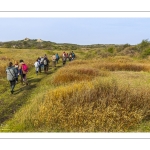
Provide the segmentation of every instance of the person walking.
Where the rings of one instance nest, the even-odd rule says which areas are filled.
[[[15,67],[17,71],[16,78],[16,83],[18,83],[19,71],[18,69],[19,67],[18,61],[15,61],[14,67]]]
[[[72,60],[76,59],[75,58],[75,54],[72,50]]]
[[[62,59],[63,65],[67,64],[66,63],[66,54],[67,53],[63,52]]]
[[[44,72],[44,57],[41,56],[40,59],[40,61],[41,73],[43,69]]]
[[[41,63],[41,58],[39,56],[38,59],[37,59],[39,64],[38,71],[39,72],[41,73],[41,66],[40,61]]]
[[[38,76],[39,68],[40,64],[39,63],[38,58],[34,64],[36,73]]]
[[[59,58],[60,58],[58,54],[58,53],[54,56],[56,56],[56,62],[58,65]]]
[[[72,59],[72,54],[70,52],[69,57],[69,61],[73,60]]]
[[[12,62],[9,62],[9,64],[7,68],[6,67],[7,79],[10,83],[11,93],[12,94],[13,94],[16,83],[16,79],[17,71],[15,67],[14,67]]]
[[[66,53],[66,61],[68,59],[69,61],[69,55],[70,54]]]
[[[44,64],[44,71],[45,73],[48,72],[49,68],[50,61],[47,56],[45,53],[43,62]]]
[[[20,60],[19,66],[18,70],[19,68],[19,73],[21,77],[21,81],[22,85],[24,82],[27,86],[28,85],[27,76],[26,74],[28,73],[28,67],[24,62],[23,60]]]
[[[44,62],[43,60],[44,66],[44,71],[45,73],[48,72],[48,66],[49,68],[48,61],[47,57],[44,57]]]
[[[55,53],[52,57],[53,67],[56,67],[56,56]]]

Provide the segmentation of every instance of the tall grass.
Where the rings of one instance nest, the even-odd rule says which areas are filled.
[[[25,111],[29,113],[24,116],[20,115],[23,119],[22,126],[19,120],[11,125],[13,131],[17,130],[20,123],[20,131],[40,131],[63,132],[124,132],[130,130],[142,121],[147,114],[147,112],[150,108],[150,96],[149,89],[133,89],[129,86],[125,85],[125,86],[120,85],[117,81],[111,78],[106,78],[96,78],[91,81],[83,81],[79,83],[72,83],[71,85],[61,86],[49,91],[45,95],[43,102],[37,98],[33,101],[37,101],[38,105],[34,109],[35,103],[27,109],[27,106]]]
[[[149,62],[145,63],[133,62],[134,61],[129,62],[131,61],[128,62],[128,58],[127,61],[119,62],[118,60],[110,59],[112,60],[108,59],[95,59],[97,60],[92,59],[91,61],[87,61],[85,60],[72,62],[74,66],[80,65],[80,66],[84,64],[89,65],[91,66],[89,67],[93,67],[99,69],[103,69],[111,71],[124,71],[122,70],[127,71],[150,71],[150,66]]]
[[[63,68],[59,69],[57,73],[53,76],[53,79],[51,83],[55,85],[59,85],[68,83],[76,81],[89,81],[93,79],[98,76],[109,76],[109,71],[103,70],[99,70],[98,68],[90,66],[90,64],[85,64],[83,63],[82,65],[78,64],[78,61],[76,61],[78,65],[77,65],[73,63],[69,63],[68,65]]]

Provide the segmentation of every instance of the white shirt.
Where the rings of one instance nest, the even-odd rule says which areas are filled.
[[[40,65],[38,61],[37,60],[34,64],[35,67],[39,67],[39,65]]]

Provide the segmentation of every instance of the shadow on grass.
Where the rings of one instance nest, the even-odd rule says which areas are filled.
[[[50,70],[46,73],[42,72],[41,74],[46,74],[40,77],[40,78],[36,78],[36,76],[34,77],[27,77],[29,84],[30,85],[24,85],[20,86],[19,84],[20,88],[16,90],[15,90],[13,94],[12,95],[8,95],[6,98],[8,101],[2,106],[0,106],[0,124],[1,124],[8,120],[9,119],[11,119],[16,112],[17,111],[24,105],[25,105],[30,98],[33,90],[34,89],[36,88],[38,83],[40,83],[40,81],[44,78],[46,78],[46,75],[49,75],[54,73],[57,69],[61,68],[61,66],[57,66],[57,67],[49,69]],[[40,72],[39,75],[40,76]]]
[[[35,88],[36,88],[36,84],[32,84],[34,85],[26,85],[28,86],[24,85],[26,86],[20,88],[20,89],[14,91],[13,95],[16,95],[23,91],[27,90],[31,90]]]
[[[33,79],[28,79],[29,84],[33,83],[37,83],[41,81],[43,79],[41,78],[31,78]]]
[[[29,85],[22,87],[19,89],[14,91],[13,95],[10,95],[9,98],[11,102],[11,100],[13,101],[12,102],[5,104],[4,108],[1,108],[0,115],[0,124],[1,124],[8,119],[10,119],[19,108],[25,104],[26,104],[26,103],[28,100],[32,92],[29,92],[33,90],[32,89],[36,88],[36,84],[32,84],[34,85]],[[12,97],[13,97],[19,94],[20,93],[22,94],[18,96],[17,99],[13,100],[12,99]],[[23,91],[25,92],[22,92]]]

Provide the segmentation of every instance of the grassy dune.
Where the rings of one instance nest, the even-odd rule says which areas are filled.
[[[58,53],[60,54],[64,51],[51,51],[51,52],[39,50],[23,50],[23,53],[27,51],[29,55],[21,55],[23,59],[30,64],[30,70],[28,77],[30,84],[29,86],[23,86],[19,83],[15,88],[20,92],[16,92],[13,96],[9,94],[8,87],[9,89],[9,83],[0,88],[1,96],[0,100],[1,104],[0,110],[1,132],[134,132],[145,132],[150,131],[149,125],[150,107],[150,77],[149,70],[150,72],[149,60],[139,60],[129,57],[123,57],[115,56],[117,57],[100,58],[96,56],[94,52],[91,54],[97,58],[87,58],[89,55],[87,51],[75,51],[77,59],[71,62],[68,61],[64,67],[60,59],[59,63],[55,69],[50,65],[48,74],[41,73],[40,75],[36,76],[34,70],[33,64],[37,56],[47,54],[50,59],[52,53]],[[3,69],[8,60],[13,58],[18,59],[20,50],[14,50],[17,53],[18,57],[12,55],[15,53],[8,54],[13,50],[6,50],[1,50],[0,59],[3,58],[6,51],[7,59],[3,61]],[[7,83],[5,76],[1,71],[0,82]]]

